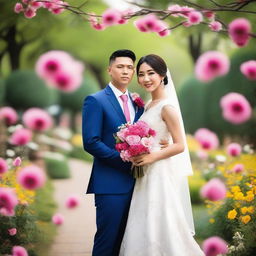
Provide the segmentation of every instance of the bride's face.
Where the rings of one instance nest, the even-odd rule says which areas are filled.
[[[139,69],[138,76],[138,82],[142,87],[146,89],[146,91],[151,92],[155,90],[160,86],[161,86],[161,82],[163,78],[163,77],[156,73],[154,69],[146,63],[142,63]]]

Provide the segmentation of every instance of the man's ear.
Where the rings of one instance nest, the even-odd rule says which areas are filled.
[[[111,69],[111,67],[109,66],[108,66],[107,71],[110,75]]]

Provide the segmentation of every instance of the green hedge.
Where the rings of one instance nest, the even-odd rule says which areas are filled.
[[[12,73],[6,80],[6,100],[8,104],[17,109],[23,110],[28,108],[35,107],[44,108],[56,103],[58,98],[58,95],[55,89],[51,88],[44,83],[44,81],[39,78],[33,70],[17,70]]]
[[[59,153],[53,152],[48,152],[50,153],[46,156],[44,156],[45,163],[47,171],[49,177],[53,179],[63,179],[70,178],[70,171],[67,157]]]

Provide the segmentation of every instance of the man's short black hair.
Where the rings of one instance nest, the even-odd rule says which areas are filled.
[[[118,50],[112,53],[109,59],[109,64],[110,64],[118,57],[127,57],[131,58],[134,63],[136,59],[136,57],[133,51],[125,49],[120,49],[122,50]]]

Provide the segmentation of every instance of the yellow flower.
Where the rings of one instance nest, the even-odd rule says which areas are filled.
[[[232,198],[233,196],[233,195],[229,190],[226,194],[227,199],[228,198]]]
[[[248,208],[246,207],[242,207],[240,210],[242,214],[246,214],[248,210]]]
[[[209,221],[211,223],[215,223],[215,219],[214,218],[210,218]]]
[[[235,206],[236,208],[240,208],[241,206],[241,204],[237,202],[236,201]]]
[[[251,206],[247,208],[247,211],[250,213],[254,213],[254,206]]]
[[[76,146],[81,147],[82,147],[82,144],[83,146],[82,138],[81,134],[75,134],[71,139],[71,143]]]
[[[237,215],[237,211],[234,209],[229,211],[227,216],[229,220],[230,219],[235,219]]]
[[[245,224],[247,224],[251,219],[252,218],[248,215],[244,215],[246,216],[241,217],[242,222]]]
[[[250,194],[246,196],[245,199],[247,202],[251,202],[254,198],[254,197],[255,196]]]
[[[232,185],[231,190],[233,193],[240,192],[241,190],[239,186],[233,186]]]
[[[244,196],[242,192],[236,192],[234,195],[234,199],[237,200],[243,200],[244,198]]]

